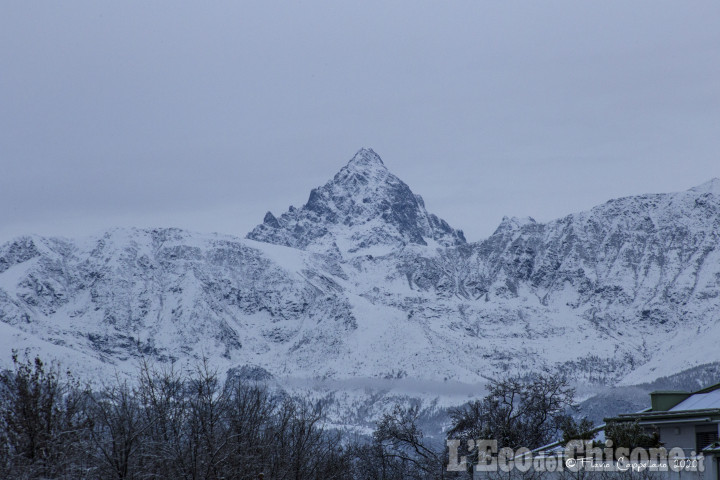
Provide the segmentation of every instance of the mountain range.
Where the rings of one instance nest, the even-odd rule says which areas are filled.
[[[647,194],[611,200],[590,210],[541,224],[530,218],[505,218],[489,238],[469,243],[462,232],[426,210],[423,199],[389,171],[375,151],[362,148],[328,183],[312,190],[306,204],[276,216],[269,212],[245,239],[215,234],[199,234],[176,229],[114,229],[97,236],[75,239],[23,236],[0,246],[0,354],[0,366],[9,364],[11,349],[34,351],[58,360],[88,378],[100,379],[113,372],[130,373],[142,358],[188,365],[205,356],[221,371],[273,379],[279,387],[325,398],[336,421],[358,424],[398,398],[421,398],[435,408],[457,404],[479,394],[488,378],[513,371],[556,370],[577,381],[599,386],[638,384],[720,359],[720,212],[720,179],[679,193]]]

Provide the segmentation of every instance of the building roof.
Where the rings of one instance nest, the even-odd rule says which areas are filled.
[[[701,409],[720,408],[720,387],[707,393],[695,393],[672,408],[668,411],[694,410]]]
[[[720,418],[720,383],[719,383],[694,392],[668,391],[655,391],[651,393],[653,408],[644,411],[628,414],[621,414],[615,417],[605,419],[606,422],[613,421],[639,421],[645,423],[665,421],[674,421],[683,422],[707,420]]]

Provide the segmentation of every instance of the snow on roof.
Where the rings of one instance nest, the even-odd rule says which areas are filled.
[[[692,410],[714,408],[720,408],[720,388],[706,393],[697,393],[692,395],[675,406],[668,411]]]

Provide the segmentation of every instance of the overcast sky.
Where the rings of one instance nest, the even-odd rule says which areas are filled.
[[[683,190],[720,175],[720,2],[715,1],[378,1],[107,2],[28,2],[0,0],[0,241],[22,233],[80,236],[114,226],[177,226],[198,231],[244,235],[270,210],[277,214],[306,202],[310,189],[327,181],[362,146],[374,148],[389,168],[425,198],[427,207],[474,240],[490,235],[504,215],[550,220],[621,195]]]

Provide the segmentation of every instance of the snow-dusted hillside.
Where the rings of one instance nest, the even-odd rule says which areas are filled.
[[[720,337],[720,180],[684,192],[627,197],[543,225],[531,220],[505,219],[492,236],[481,242],[467,243],[462,233],[426,211],[423,201],[389,171],[374,152],[363,149],[325,185],[313,190],[307,204],[277,217],[270,214],[245,239],[191,233],[175,229],[114,229],[99,237],[74,240],[23,236],[0,247],[0,366],[9,363],[11,349],[31,348],[91,377],[132,370],[141,357],[185,363],[207,356],[222,370],[247,365],[262,367],[285,387],[326,397],[335,407],[335,417],[360,422],[383,391],[402,398],[421,397],[438,406],[457,404],[479,391],[486,377],[511,369],[560,368],[575,377],[602,383],[638,383],[720,359],[715,343]]]

